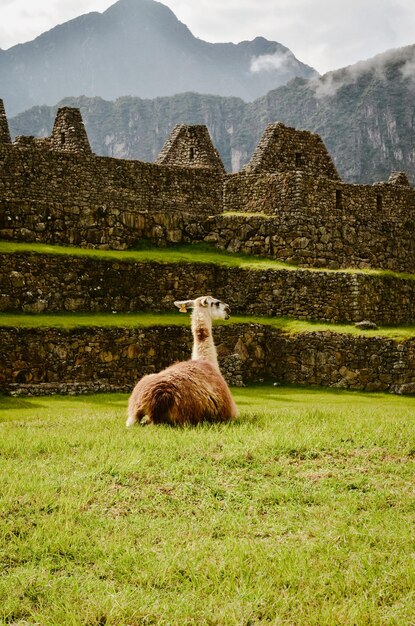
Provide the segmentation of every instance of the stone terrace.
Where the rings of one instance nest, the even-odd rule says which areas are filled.
[[[205,127],[178,125],[168,139],[155,164],[98,157],[92,153],[79,111],[65,107],[58,112],[51,138],[19,137],[12,143],[4,110],[0,101],[0,238],[8,240],[102,248],[125,249],[146,238],[163,247],[174,243],[206,241],[220,248],[284,260],[306,267],[389,269],[402,272],[415,272],[415,194],[403,173],[394,173],[388,181],[369,186],[343,184],[319,136],[275,124],[269,125],[248,166],[239,174],[227,175]],[[355,322],[367,317],[379,324],[413,324],[415,316],[414,277],[306,270],[249,270],[194,263],[185,265],[123,262],[72,256],[39,255],[28,252],[2,255],[0,310],[27,313],[168,310],[175,298],[211,293],[228,301],[234,311],[246,314]],[[5,324],[0,327],[0,390],[11,394],[131,390],[137,377],[190,355],[190,329],[168,326],[145,328],[12,328]],[[330,332],[302,332],[291,335],[264,324],[237,324],[215,328],[221,366],[230,384],[263,380],[415,394],[415,340],[398,341],[379,336],[359,336]]]
[[[226,301],[231,301],[233,313],[256,316],[289,316],[301,319],[334,322],[357,322],[367,319],[384,326],[415,325],[415,279],[388,275],[287,269],[267,270],[234,268],[204,263],[164,263],[103,260],[97,258],[28,253],[0,254],[0,311],[33,313],[60,312],[106,312],[172,311],[174,299],[185,299],[191,294],[210,293]]]

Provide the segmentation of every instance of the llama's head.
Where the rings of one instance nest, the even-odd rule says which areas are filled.
[[[174,301],[175,306],[179,308],[180,312],[185,312],[189,309],[199,309],[210,316],[212,320],[222,319],[227,320],[230,316],[230,309],[229,305],[211,296],[201,296],[194,300]]]

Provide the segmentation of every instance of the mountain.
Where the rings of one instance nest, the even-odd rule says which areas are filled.
[[[232,169],[231,158],[232,151],[233,129],[237,129],[246,112],[246,103],[240,98],[206,96],[194,93],[185,93],[170,97],[158,98],[151,100],[129,97],[118,98],[114,103],[98,98],[65,98],[53,107],[34,107],[8,120],[12,136],[21,135],[47,136],[51,132],[56,112],[59,106],[70,106],[80,108],[92,149],[96,154],[115,157],[151,161],[155,160],[172,128],[179,123],[207,125],[215,145],[219,151],[227,169]]]
[[[297,60],[290,50],[280,44],[260,37],[239,43],[209,43],[194,37],[188,28],[178,20],[168,7],[153,0],[120,0],[102,13],[92,12],[57,26],[28,43],[17,45],[7,50],[0,50],[0,75],[1,95],[10,116],[35,105],[52,104],[69,95],[97,96],[110,100],[129,95],[151,98],[189,91],[226,96],[237,96],[250,101],[297,76],[310,77],[317,74],[313,69]]]
[[[373,58],[308,81],[297,79],[257,100],[253,105],[247,105],[249,125],[253,140],[246,150],[251,153],[265,124],[277,120],[296,127],[314,131],[321,135],[334,159],[340,173],[347,181],[368,183],[387,179],[392,170],[405,170],[415,183],[415,44],[402,48],[388,51]]]
[[[151,99],[121,98],[111,103],[98,98],[67,98],[60,105],[76,106],[81,109],[92,147],[96,154],[153,161],[174,125],[178,123],[206,124],[228,171],[237,170],[248,161],[266,125],[271,122],[281,121],[288,125],[319,133],[325,142],[341,175],[346,181],[368,183],[387,179],[391,170],[404,170],[415,184],[415,46],[392,50],[367,61],[308,80],[298,78],[249,104],[240,99],[186,93],[171,97]],[[56,107],[35,107],[10,120],[11,134],[33,134],[39,136],[50,134]]]

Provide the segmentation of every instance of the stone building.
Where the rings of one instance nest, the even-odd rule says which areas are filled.
[[[256,174],[275,174],[299,171],[312,176],[321,176],[333,180],[341,180],[330,156],[322,140],[317,134],[306,131],[300,131],[286,126],[279,122],[268,125],[250,161],[243,169],[243,173]]]
[[[187,126],[183,124],[179,124],[174,127],[158,156],[156,163],[159,164],[183,167],[197,167],[215,169],[221,174],[225,173],[224,167],[219,155],[212,143],[206,126],[200,125]]]

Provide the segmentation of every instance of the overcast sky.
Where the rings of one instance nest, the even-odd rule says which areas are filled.
[[[302,61],[312,66],[321,73],[357,62],[389,49],[415,43],[415,0],[163,0],[163,4],[169,6],[180,20],[186,24],[195,36],[210,42],[240,41],[261,35],[285,45]],[[116,0],[0,0],[0,48],[6,49],[16,44],[28,41],[56,25],[90,11],[102,12]]]

